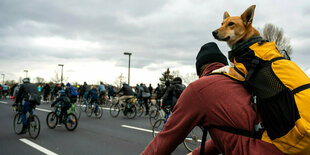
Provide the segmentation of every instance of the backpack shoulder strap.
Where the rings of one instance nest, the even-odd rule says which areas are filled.
[[[240,80],[236,77],[230,74],[226,73],[217,72],[215,73],[211,73],[204,76],[218,75],[222,75],[227,77],[233,80],[238,82],[242,83],[244,82]]]

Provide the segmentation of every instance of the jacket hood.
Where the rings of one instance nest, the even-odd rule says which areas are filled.
[[[213,62],[215,63],[212,63],[206,67],[206,68],[203,72],[202,76],[200,77],[198,78],[200,78],[206,75],[211,73],[212,71],[220,68],[226,66],[222,63],[218,62]]]

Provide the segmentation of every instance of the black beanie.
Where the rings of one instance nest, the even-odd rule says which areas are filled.
[[[199,74],[200,68],[204,65],[208,63],[219,62],[225,64],[223,65],[228,65],[227,59],[225,55],[223,55],[221,51],[219,49],[216,43],[212,42],[209,42],[202,46],[196,58],[196,72],[198,76]]]

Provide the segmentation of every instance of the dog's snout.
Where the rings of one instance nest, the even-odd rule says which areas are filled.
[[[216,35],[218,35],[218,31],[216,30],[212,32],[212,33],[215,38],[219,37]]]

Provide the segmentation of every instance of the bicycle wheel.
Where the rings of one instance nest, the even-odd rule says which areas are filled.
[[[35,139],[39,136],[40,130],[40,122],[39,118],[35,115],[33,115],[29,117],[28,118],[29,128],[28,130],[30,137],[33,137],[31,138]]]
[[[136,116],[137,112],[136,107],[133,105],[132,105],[128,108],[127,109],[126,117],[130,119],[132,119]]]
[[[156,121],[160,118],[160,112],[157,110],[154,110],[150,111],[149,116],[149,120],[152,127]]]
[[[152,128],[152,134],[154,138],[159,132],[160,131],[163,129],[165,123],[165,119],[161,119],[157,120],[154,124]]]
[[[65,122],[65,126],[68,131],[72,131],[75,130],[78,124],[78,122],[77,117],[73,114],[71,113],[67,115]]]
[[[137,104],[137,116],[139,116],[139,117],[143,115],[144,110],[144,106],[137,103],[136,106]]]
[[[94,113],[96,117],[96,118],[100,119],[101,118],[103,114],[103,109],[102,111],[101,107],[98,107],[97,113]]]
[[[76,106],[77,105],[73,104],[68,111],[68,113],[72,113],[76,115],[76,116],[79,121],[81,114],[81,109],[80,108],[76,108]]]
[[[88,117],[92,117],[91,116],[94,110],[93,109],[92,105],[90,104],[87,105],[86,113]]]
[[[51,129],[54,129],[56,126],[59,118],[57,116],[55,112],[49,112],[46,119],[47,126]]]
[[[115,118],[116,117],[118,116],[120,112],[120,108],[117,102],[116,104],[112,104],[110,107],[110,115]]]
[[[201,146],[201,141],[202,143],[201,137],[202,139],[203,132],[202,128],[198,126],[196,126],[187,136],[184,140],[183,143],[186,149],[190,152],[191,152],[196,148],[200,146]]]
[[[14,118],[13,127],[16,134],[21,134],[23,125],[21,115],[21,113],[17,113]]]

